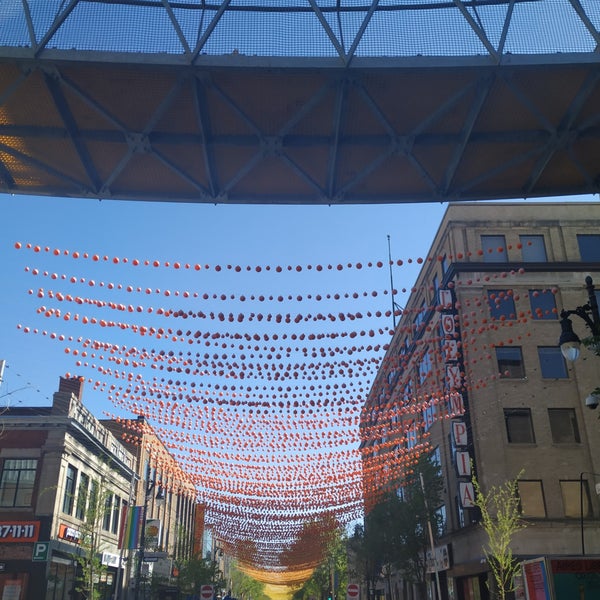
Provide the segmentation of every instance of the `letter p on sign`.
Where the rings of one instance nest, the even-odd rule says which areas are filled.
[[[36,542],[33,548],[33,552],[32,561],[48,561],[48,556],[50,543],[48,542]]]

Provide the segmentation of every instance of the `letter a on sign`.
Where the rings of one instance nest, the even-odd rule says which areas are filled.
[[[475,504],[474,500],[475,496],[473,485],[471,482],[460,482],[459,486],[460,494],[460,500],[462,508],[474,508]]]

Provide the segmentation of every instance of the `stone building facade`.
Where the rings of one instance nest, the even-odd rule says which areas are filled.
[[[440,581],[443,599],[488,599],[488,568],[481,548],[485,540],[473,506],[472,474],[476,475],[484,491],[519,476],[519,497],[527,527],[515,535],[512,551],[522,560],[544,558],[544,567],[561,569],[567,557],[589,557],[579,576],[598,577],[600,545],[600,500],[600,423],[597,413],[586,407],[586,399],[599,384],[600,357],[584,348],[578,362],[566,362],[558,346],[561,310],[585,305],[588,300],[585,280],[589,275],[600,283],[600,204],[568,202],[564,203],[477,203],[449,205],[406,306],[402,309],[395,332],[365,406],[369,431],[386,431],[385,438],[363,431],[363,456],[389,452],[391,457],[423,445],[440,465],[445,484],[444,502],[436,509],[444,525],[436,537],[435,555],[446,556],[432,570]],[[391,597],[403,600],[413,598],[410,587],[397,580]],[[573,327],[582,339],[590,334],[583,320],[572,316]],[[380,485],[402,486],[401,466]],[[436,597],[433,572],[431,594]]]

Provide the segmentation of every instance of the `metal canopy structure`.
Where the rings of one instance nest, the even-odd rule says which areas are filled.
[[[220,203],[286,203],[323,204],[424,202],[597,193],[600,185],[600,4],[594,0],[227,0],[212,3],[200,0],[1,0],[0,5],[0,192],[79,197]]]

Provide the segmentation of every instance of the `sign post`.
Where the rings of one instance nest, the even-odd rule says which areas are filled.
[[[214,594],[214,589],[212,585],[205,584],[201,586],[200,591],[200,596],[201,600],[213,600]]]
[[[32,561],[40,561],[40,562],[48,560],[48,556],[50,544],[49,542],[35,542],[33,549]]]
[[[347,586],[347,600],[358,600],[360,591],[359,585],[355,583],[349,583]]]

